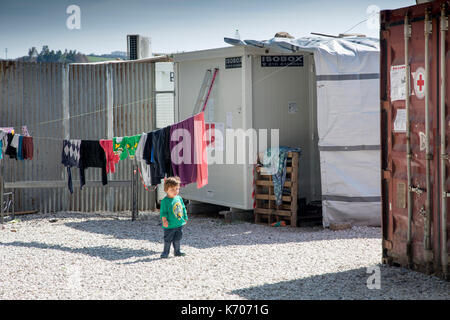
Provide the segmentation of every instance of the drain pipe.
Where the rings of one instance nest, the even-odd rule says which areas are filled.
[[[430,139],[429,116],[429,79],[430,81],[429,72],[429,37],[432,31],[432,23],[429,17],[429,11],[427,10],[425,14],[424,32],[425,38],[425,99],[425,130],[426,138],[425,142],[426,160],[426,189],[427,197],[426,195],[425,214],[425,222],[424,226],[425,230],[424,237],[424,249],[428,255],[431,248],[430,233],[431,235],[431,197],[432,195],[430,173],[430,166],[432,158],[432,154],[430,152]],[[428,262],[430,257],[427,257]]]
[[[407,193],[408,226],[407,227],[407,243],[406,252],[408,260],[408,263],[411,267],[412,261],[412,231],[411,233],[412,225],[413,194],[412,188],[411,175],[411,162],[412,156],[410,138],[411,133],[410,126],[410,76],[409,53],[409,39],[411,35],[411,27],[409,23],[408,16],[405,16],[404,27],[405,55],[405,69],[406,77],[405,86],[406,86],[405,90],[406,94],[405,99],[406,123],[406,140],[407,182],[408,186]]]
[[[441,80],[440,97],[440,142],[441,156],[440,160],[441,174],[441,258],[442,270],[445,280],[448,276],[448,263],[447,240],[447,200],[446,163],[449,159],[446,150],[446,128],[447,130],[446,121],[446,33],[448,29],[448,20],[445,13],[445,5],[441,5],[440,30],[440,76]]]

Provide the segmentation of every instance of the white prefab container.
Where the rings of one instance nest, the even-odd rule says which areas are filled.
[[[215,141],[214,148],[208,148],[208,184],[199,190],[195,183],[181,189],[182,198],[247,210],[253,209],[254,200],[252,197],[254,164],[249,157],[248,138],[243,148],[238,143],[238,139],[229,139],[225,138],[227,129],[241,130],[256,129],[258,135],[263,133],[262,129],[267,129],[267,137],[258,136],[257,143],[264,142],[270,147],[272,129],[279,129],[279,146],[302,148],[299,164],[299,187],[298,196],[306,198],[306,201],[321,200],[321,179],[317,129],[316,86],[313,54],[309,52],[298,52],[294,54],[274,53],[264,49],[240,46],[173,54],[175,76],[175,121],[181,121],[193,115],[195,104],[207,69],[219,69],[205,112],[205,123],[214,124]],[[234,155],[234,163],[226,161],[231,151]],[[245,163],[238,162],[243,155],[245,153]],[[220,132],[223,132],[224,140],[220,140]],[[228,148],[232,140],[235,148]],[[266,148],[258,148],[258,152],[262,151]]]

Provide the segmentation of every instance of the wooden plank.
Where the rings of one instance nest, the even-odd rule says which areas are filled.
[[[22,211],[13,213],[16,215],[20,215],[33,214],[40,212],[37,210],[31,210],[29,211]],[[13,215],[12,213],[9,215]]]
[[[291,217],[292,213],[292,212],[285,210],[279,210],[260,208],[255,208],[254,211],[257,214],[265,214],[278,215],[282,216]]]
[[[271,200],[275,201],[276,200],[276,196],[271,194],[257,194],[255,195],[256,199],[267,200]],[[291,196],[282,196],[282,201],[291,201]]]
[[[256,180],[256,185],[265,186],[273,186],[273,182],[269,180]],[[284,185],[284,187],[290,187],[292,186],[292,182],[290,181],[286,181]]]

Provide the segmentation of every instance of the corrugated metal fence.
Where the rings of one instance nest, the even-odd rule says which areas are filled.
[[[95,140],[136,134],[153,130],[155,122],[154,75],[156,61],[167,61],[167,58],[128,61],[90,64],[34,63],[11,61],[0,61],[0,127],[14,127],[19,132],[22,125],[26,125],[30,134],[34,139],[34,158],[30,161],[3,160],[4,170],[4,182],[24,181],[66,181],[66,170],[61,164],[62,139],[66,138]],[[70,194],[67,188],[37,188],[15,189],[15,211],[38,210],[42,212],[75,211],[91,212],[100,211],[124,211],[130,209],[131,187],[84,187],[82,191],[74,187],[74,194]],[[108,180],[131,180],[134,160],[127,159],[116,165],[116,173],[108,175]],[[146,191],[142,186],[139,190],[139,210],[150,210],[155,208],[155,193]],[[86,180],[101,180],[101,173],[99,169],[91,168],[86,171]],[[72,167],[72,177],[78,180],[78,171]]]

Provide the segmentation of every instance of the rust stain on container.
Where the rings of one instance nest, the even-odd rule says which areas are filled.
[[[428,3],[394,10],[380,11],[380,47],[381,51],[380,72],[381,123],[382,203],[383,263],[399,265],[448,279],[449,225],[447,209],[449,205],[448,201],[450,165],[448,160],[450,141],[449,119],[450,71],[448,17],[450,10],[448,1],[436,1]],[[445,148],[442,148],[441,140],[445,140]],[[445,87],[440,88],[444,77]],[[441,127],[445,129],[442,139]]]

